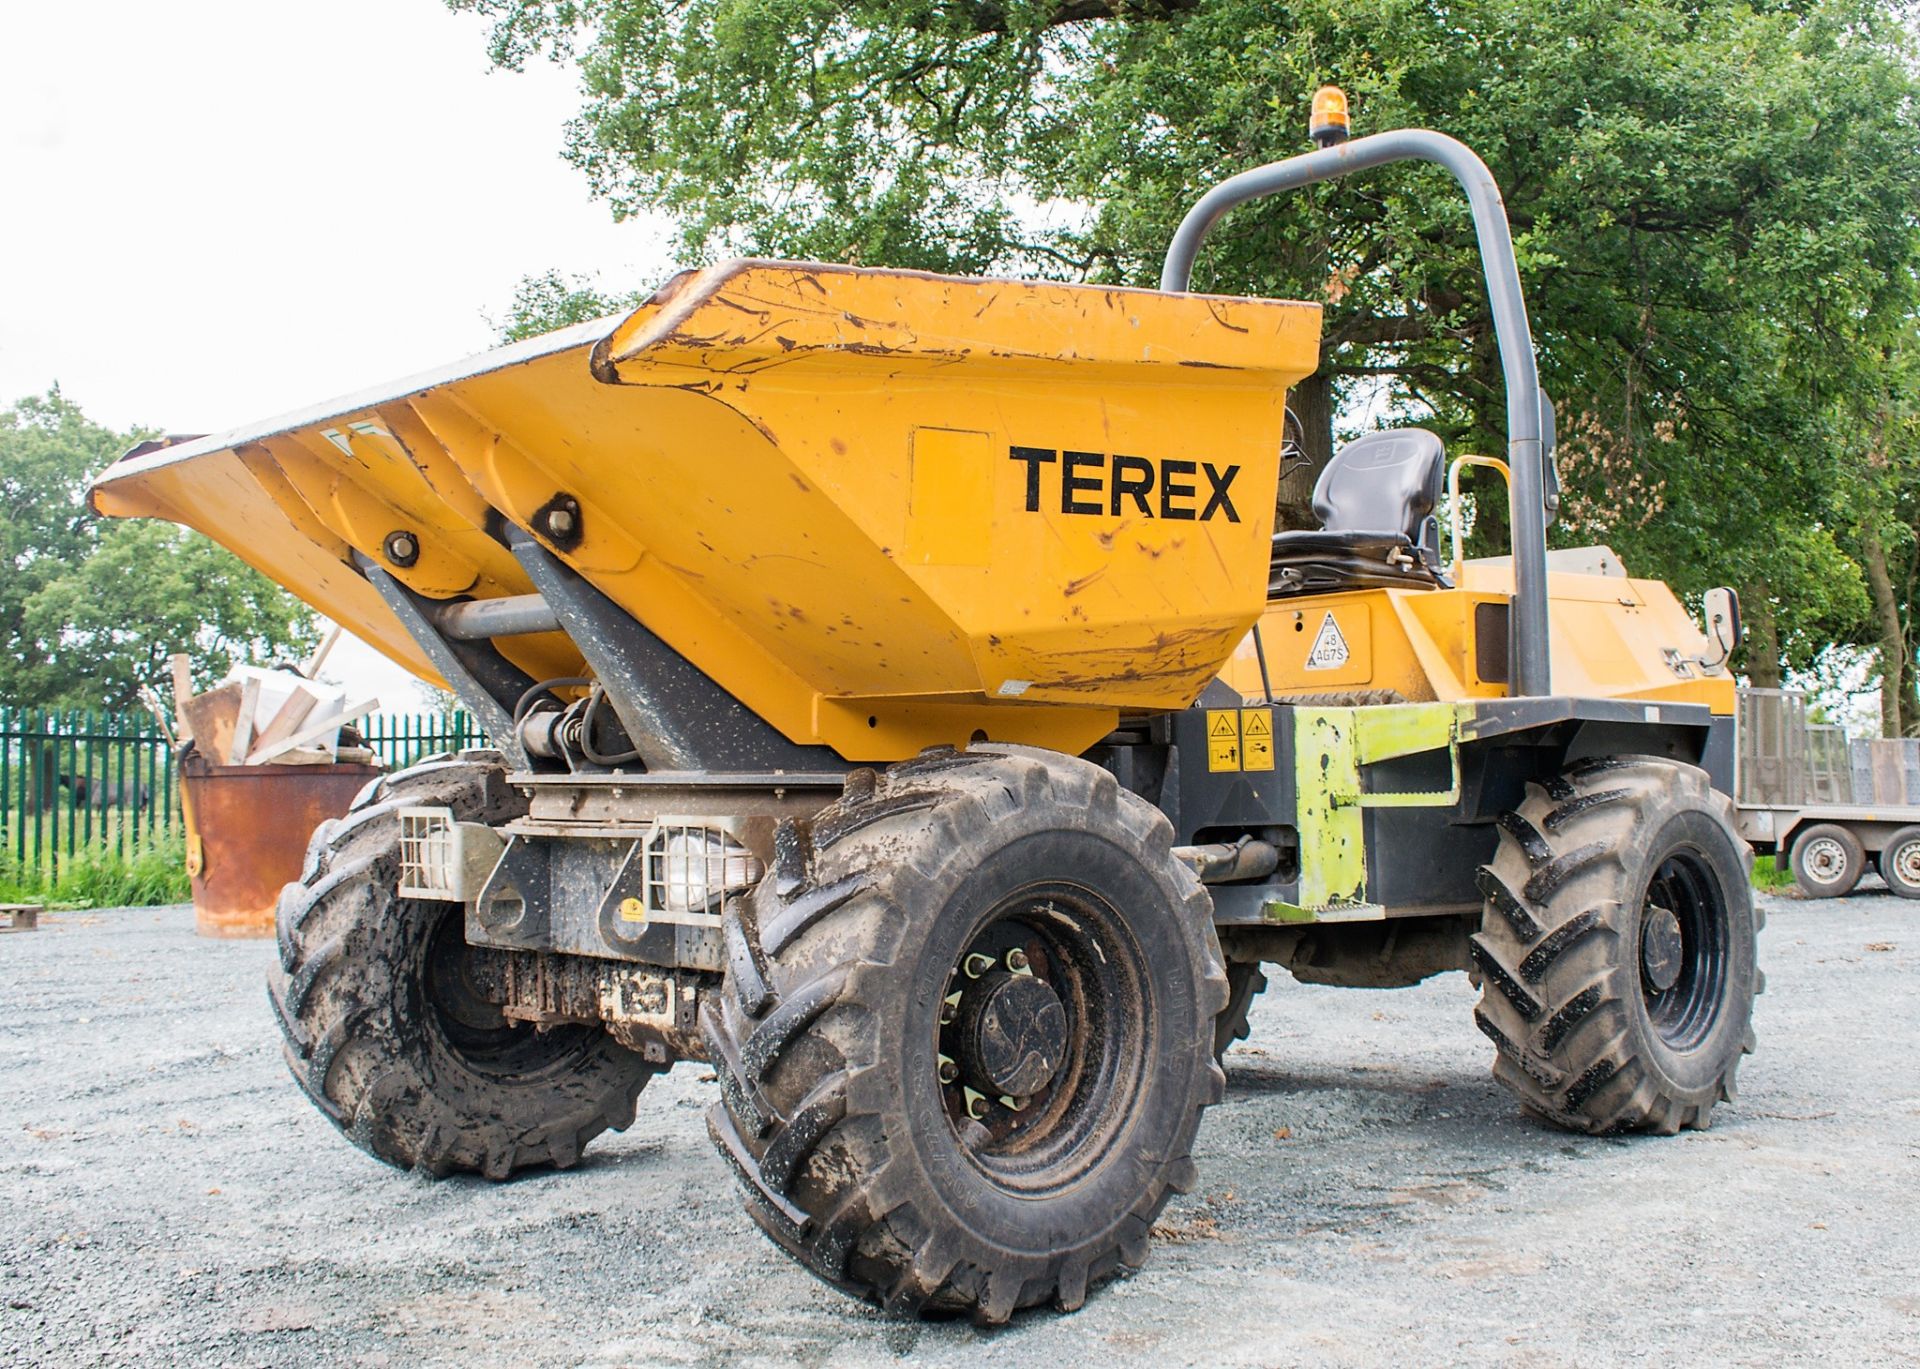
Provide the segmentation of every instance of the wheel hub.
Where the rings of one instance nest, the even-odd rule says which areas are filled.
[[[1824,883],[1835,882],[1840,878],[1846,863],[1845,852],[1838,842],[1821,837],[1809,845],[1804,865],[1814,877]]]
[[[965,1075],[990,1087],[995,1094],[1024,1098],[1039,1092],[1054,1078],[1067,1054],[1067,1015],[1059,997],[1051,986],[1031,974],[994,971],[971,983],[960,1003],[960,1066]]]
[[[1642,936],[1642,968],[1648,982],[1657,992],[1666,992],[1678,982],[1684,965],[1684,946],[1681,926],[1678,916],[1667,908],[1652,905],[1648,909]]]
[[[990,1181],[1008,1191],[1031,1195],[1072,1185],[1085,1171],[1088,1155],[1115,1142],[1117,1122],[1144,1085],[1150,1022],[1143,964],[1112,903],[1082,886],[1062,881],[1023,885],[989,909],[947,973],[937,1011],[935,1066],[942,1104],[957,1146]]]

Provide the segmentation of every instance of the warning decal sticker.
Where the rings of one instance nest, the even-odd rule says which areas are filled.
[[[1327,611],[1306,659],[1305,668],[1309,670],[1331,670],[1340,668],[1348,663],[1351,653],[1332,612]]]
[[[1237,709],[1208,710],[1208,768],[1210,772],[1237,771],[1241,768],[1240,751],[1240,717]]]
[[[1249,709],[1243,713],[1243,769],[1247,771],[1273,771],[1274,765],[1272,726],[1272,712],[1266,709]]]
[[[1210,772],[1271,771],[1275,768],[1272,710],[1261,708],[1241,710],[1221,709],[1207,711],[1207,740],[1208,768]]]

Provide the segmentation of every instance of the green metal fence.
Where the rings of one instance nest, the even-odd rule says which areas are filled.
[[[428,755],[484,745],[484,736],[470,715],[461,709],[443,714],[374,714],[363,720],[360,726],[367,743],[390,769],[402,769]]]
[[[109,850],[122,855],[167,836],[180,821],[173,755],[153,720],[145,715],[0,707],[0,846],[21,869],[49,869],[84,851]]]
[[[134,853],[143,846],[170,838],[182,824],[174,756],[149,714],[0,707],[0,848],[18,869],[52,871],[82,852]],[[430,754],[483,745],[485,738],[468,713],[444,714],[376,714],[358,724],[368,744],[389,768],[400,769]]]

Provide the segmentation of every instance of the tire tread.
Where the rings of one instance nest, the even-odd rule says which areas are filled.
[[[607,1038],[595,1040],[563,1081],[541,1086],[552,1093],[551,1115],[530,1114],[532,1094],[511,1107],[473,1095],[475,1086],[446,1084],[412,1057],[417,1029],[397,1014],[409,995],[399,992],[398,930],[407,905],[397,899],[398,809],[412,805],[451,807],[468,819],[499,822],[516,811],[497,754],[476,751],[460,758],[443,757],[370,781],[354,799],[346,816],[320,824],[310,841],[301,879],[284,887],[276,908],[277,963],[268,971],[268,996],[283,1035],[288,1069],[316,1107],[357,1145],[391,1164],[436,1176],[472,1169],[499,1180],[534,1164],[570,1168],[595,1135],[630,1123],[638,1093],[655,1069]],[[467,1089],[456,1102],[440,1093],[451,1086]]]
[[[1518,1096],[1525,1110],[1569,1129],[1594,1133],[1634,1130],[1661,1132],[1708,1126],[1713,1102],[1731,1095],[1738,1057],[1753,1048],[1750,1026],[1709,1089],[1676,1093],[1632,1023],[1639,992],[1638,951],[1624,944],[1637,933],[1637,910],[1626,908],[1626,881],[1638,842],[1652,840],[1649,814],[1697,810],[1713,815],[1735,850],[1746,852],[1734,833],[1732,804],[1698,768],[1651,757],[1608,757],[1575,763],[1559,775],[1533,784],[1520,809],[1499,820],[1499,849],[1477,877],[1485,902],[1480,930],[1469,942],[1482,993],[1475,1023],[1495,1046],[1495,1077]],[[1733,913],[1748,920],[1729,935],[1751,935],[1761,921],[1743,885],[1731,894]]]
[[[857,784],[810,825],[782,823],[769,876],[749,895],[731,901],[723,913],[731,987],[700,1019],[723,1097],[708,1112],[709,1134],[742,1185],[748,1211],[768,1235],[827,1283],[896,1312],[957,1310],[988,1324],[1004,1321],[1018,1308],[1049,1300],[1077,1306],[1101,1272],[1145,1258],[1146,1232],[1179,1181],[1192,1182],[1191,1160],[1168,1163],[1104,1257],[1065,1251],[1036,1266],[983,1270],[961,1258],[950,1239],[920,1216],[905,1166],[886,1154],[880,1119],[862,1102],[865,1078],[897,1043],[877,1040],[867,992],[892,974],[905,926],[888,893],[890,869],[913,867],[913,851],[989,830],[1008,804],[1053,788],[1061,800],[1112,813],[1116,829],[1163,848],[1171,833],[1161,814],[1132,811],[1145,805],[1087,763],[1013,747],[934,750]],[[1210,907],[1204,890],[1168,855],[1183,883],[1185,903],[1209,931],[1204,993],[1216,1015],[1227,1007],[1227,976],[1211,934]],[[1211,1062],[1191,1119],[1219,1095],[1224,1077]]]

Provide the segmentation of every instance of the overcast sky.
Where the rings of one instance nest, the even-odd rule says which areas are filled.
[[[146,425],[174,432],[216,431],[440,364],[492,345],[488,316],[503,316],[519,278],[550,268],[599,275],[608,286],[630,288],[662,279],[672,262],[659,222],[616,223],[560,156],[565,119],[579,106],[572,73],[544,64],[519,74],[489,70],[484,22],[432,0],[96,0],[9,6],[0,75],[0,406],[58,383],[94,419],[118,428]],[[418,703],[402,672],[377,669],[371,652],[345,652],[342,672],[398,710]]]

